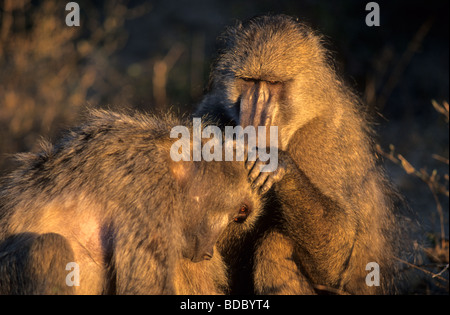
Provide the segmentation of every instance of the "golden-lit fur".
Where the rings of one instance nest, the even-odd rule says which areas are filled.
[[[219,235],[227,225],[243,225],[232,221],[244,203],[252,209],[247,224],[258,217],[261,199],[251,188],[242,162],[173,162],[169,153],[174,140],[169,137],[172,127],[193,124],[169,114],[161,117],[140,114],[128,115],[105,111],[91,111],[85,123],[69,132],[53,146],[46,142],[41,153],[19,155],[22,165],[3,180],[0,190],[0,294],[220,294],[227,285],[226,271],[217,250],[212,260],[194,262],[205,258],[206,250],[212,249]],[[64,269],[68,262],[76,262],[80,268],[80,286],[66,286],[65,277],[69,272]]]
[[[409,244],[401,209],[396,203],[401,199],[392,188],[373,150],[373,134],[363,106],[357,97],[336,74],[329,55],[319,35],[293,18],[283,15],[269,15],[256,17],[227,29],[219,39],[221,46],[211,74],[209,90],[197,110],[196,115],[208,114],[221,120],[223,125],[239,125],[244,117],[247,125],[267,122],[278,127],[280,155],[279,166],[287,168],[284,177],[273,179],[275,183],[267,195],[268,199],[263,216],[251,233],[242,233],[231,228],[223,235],[219,248],[231,271],[231,293],[283,294],[309,294],[329,287],[331,292],[345,292],[356,294],[396,293],[401,285],[402,276],[396,258],[407,255]],[[365,280],[368,271],[364,269],[369,262],[377,262],[380,266],[380,286],[367,286]]]

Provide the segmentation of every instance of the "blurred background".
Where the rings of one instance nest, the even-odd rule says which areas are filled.
[[[216,38],[228,24],[263,13],[284,13],[298,17],[324,35],[329,49],[335,54],[337,70],[360,95],[374,115],[379,136],[377,151],[383,160],[390,176],[416,213],[423,228],[417,238],[425,242],[426,255],[420,257],[411,268],[417,269],[424,277],[411,288],[411,293],[428,294],[448,294],[448,232],[449,116],[448,111],[449,89],[449,2],[441,0],[417,1],[377,1],[380,7],[380,27],[368,27],[365,23],[367,1],[275,1],[209,0],[189,1],[182,0],[146,1],[76,1],[81,8],[80,27],[68,27],[65,23],[67,1],[0,0],[0,177],[15,167],[12,153],[38,150],[40,137],[54,141],[62,131],[78,123],[88,107],[117,109],[129,108],[143,111],[164,110],[171,107],[181,112],[190,112],[201,98],[207,85],[211,62],[214,58]]]

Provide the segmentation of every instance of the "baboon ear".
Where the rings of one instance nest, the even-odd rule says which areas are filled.
[[[180,126],[176,126],[181,128],[178,129],[178,135],[181,134],[181,138],[175,141],[169,141],[163,145],[165,158],[168,163],[170,173],[180,187],[184,187],[194,176],[196,167],[192,161],[191,146],[189,131],[187,128]],[[177,132],[171,133],[171,137],[175,137],[177,134]]]
[[[190,161],[183,161],[182,160],[175,162],[176,161],[171,161],[170,166],[170,172],[173,177],[180,187],[185,187],[187,183],[188,183],[193,180],[194,175],[195,177],[196,170],[196,166],[194,162]]]

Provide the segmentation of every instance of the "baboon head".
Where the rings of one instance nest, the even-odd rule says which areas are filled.
[[[230,28],[218,39],[222,46],[211,75],[210,88],[212,97],[221,102],[220,106],[224,107],[234,122],[243,127],[250,125],[255,126],[279,126],[280,147],[284,149],[292,135],[298,128],[320,114],[323,109],[318,106],[308,106],[308,104],[320,104],[320,100],[315,95],[327,95],[327,93],[319,93],[327,88],[323,83],[331,80],[322,81],[328,73],[321,68],[326,67],[326,54],[320,43],[320,38],[314,34],[311,30],[291,17],[283,15],[263,16],[254,18]]]
[[[242,162],[233,162],[217,161],[185,162],[172,162],[172,172],[183,191],[182,211],[183,230],[185,242],[182,252],[184,257],[196,262],[212,258],[214,251],[213,249],[219,237],[229,224],[238,225],[244,229],[252,225],[257,218],[262,207],[261,196],[251,189],[250,184],[247,179],[247,173]]]

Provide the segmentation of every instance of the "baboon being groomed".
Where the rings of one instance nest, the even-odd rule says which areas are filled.
[[[43,151],[37,154],[22,154],[17,156],[23,164],[4,180],[0,190],[0,294],[220,294],[227,285],[226,271],[219,254],[214,252],[213,248],[220,234],[228,224],[239,225],[239,229],[247,229],[258,216],[261,199],[250,187],[243,162],[207,162],[173,161],[170,152],[174,140],[169,137],[172,126],[186,126],[186,122],[171,115],[160,117],[138,114],[129,115],[103,111],[91,111],[85,123],[69,132],[56,145],[44,144]],[[77,282],[72,262],[77,264],[79,273]]]
[[[231,293],[284,294],[347,293],[356,294],[386,294],[399,292],[400,274],[397,258],[404,256],[403,248],[408,238],[404,232],[401,210],[396,205],[400,199],[388,181],[373,149],[373,134],[365,111],[359,99],[335,72],[329,53],[324,47],[321,37],[296,19],[283,15],[256,17],[227,29],[219,39],[219,53],[212,70],[208,91],[194,115],[208,114],[220,120],[223,125],[260,126],[278,126],[279,169],[271,173],[260,173],[259,161],[247,163],[250,181],[263,193],[270,191],[263,216],[252,232],[242,235],[230,225],[220,242],[220,250],[231,270]],[[379,267],[379,285],[367,280],[377,263]]]

